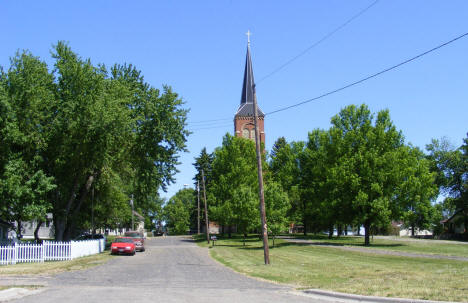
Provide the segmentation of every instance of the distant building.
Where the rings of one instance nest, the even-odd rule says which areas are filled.
[[[0,244],[3,243],[8,242],[8,233],[11,228],[13,228],[13,226],[7,222],[3,220],[0,219]]]
[[[255,87],[250,50],[250,40],[247,49],[244,77],[240,105],[234,117],[234,132],[236,137],[241,137],[253,140],[255,140],[254,119],[254,108],[253,104],[255,95]],[[264,119],[265,115],[258,106],[257,102],[258,126],[260,134],[260,142],[265,144]]]
[[[464,219],[461,211],[458,211],[448,219],[441,221],[444,227],[444,233],[453,234],[462,234],[466,232],[466,228],[464,225]]]

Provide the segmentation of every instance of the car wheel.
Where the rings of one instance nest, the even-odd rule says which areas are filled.
[[[145,250],[145,248],[141,248],[143,249],[140,251],[144,252]]]
[[[136,251],[135,249],[131,255],[133,255],[131,256],[135,255]]]

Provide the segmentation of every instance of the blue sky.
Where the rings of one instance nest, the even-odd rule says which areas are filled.
[[[190,110],[188,128],[194,131],[187,143],[189,152],[181,155],[177,181],[163,196],[169,197],[186,184],[192,184],[194,158],[205,145],[210,152],[219,145],[225,132],[233,132],[233,115],[239,106],[246,48],[246,31],[251,30],[251,49],[259,106],[266,112],[309,99],[365,77],[416,55],[468,31],[468,1],[380,0],[365,13],[277,73],[261,81],[267,75],[371,4],[375,0],[287,1],[187,1],[13,1],[0,3],[0,65],[7,69],[11,56],[19,49],[27,49],[49,63],[51,46],[59,40],[68,41],[73,50],[97,64],[132,63],[143,72],[147,82],[157,88],[167,83],[181,96]],[[359,85],[303,106],[269,116],[265,120],[266,146],[269,150],[276,139],[282,135],[289,141],[306,139],[308,132],[315,128],[328,128],[330,118],[346,105],[366,103],[374,112],[388,108],[396,127],[402,131],[407,141],[422,148],[433,138],[447,137],[458,147],[468,131],[468,36],[418,60]],[[213,119],[227,119],[214,123],[196,123]]]

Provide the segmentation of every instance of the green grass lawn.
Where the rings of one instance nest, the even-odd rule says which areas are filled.
[[[54,274],[66,271],[80,270],[103,264],[112,258],[113,258],[108,251],[102,253],[66,261],[51,261],[40,263],[20,263],[12,265],[6,265],[0,266],[0,277],[11,275],[45,275]]]
[[[210,253],[213,258],[239,272],[255,277],[292,285],[298,288],[313,288],[365,295],[372,295],[386,297],[400,297],[435,300],[468,302],[468,262],[449,260],[440,260],[421,258],[412,258],[345,251],[329,246],[315,246],[289,243],[283,240],[276,240],[276,247],[270,249],[271,265],[267,266],[263,265],[263,255],[262,242],[256,237],[250,237],[243,246],[242,237],[230,239],[219,239],[214,247],[210,248]],[[196,242],[201,246],[208,246],[201,236]]]
[[[305,237],[302,235],[294,235],[295,238],[300,239],[306,239],[316,244],[328,244],[340,246],[355,246],[373,249],[378,249],[416,253],[425,254],[431,254],[468,257],[468,244],[450,244],[445,241],[441,242],[437,240],[424,240],[412,239],[408,241],[402,240],[380,239],[376,238],[371,241],[371,245],[368,247],[364,246],[364,241],[363,237],[344,236],[342,237],[334,237],[330,239],[325,235],[310,235]]]

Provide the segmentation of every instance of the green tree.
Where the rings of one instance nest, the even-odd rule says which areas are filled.
[[[177,192],[173,197],[172,196],[164,207],[164,216],[166,223],[166,225],[169,229],[169,231],[175,234],[186,234],[189,229],[189,223],[191,209],[193,208],[193,203],[194,193],[193,189],[182,189]]]
[[[229,226],[236,224],[235,217],[232,211],[228,210],[237,209],[240,204],[234,205],[239,201],[235,199],[242,195],[247,195],[245,189],[239,190],[243,187],[250,188],[250,193],[258,192],[258,184],[256,162],[256,156],[254,142],[250,140],[236,137],[226,134],[223,139],[223,145],[215,150],[212,168],[212,181],[209,189],[210,193],[210,203],[209,208],[210,212],[209,216],[211,220],[216,221],[222,225]],[[250,203],[241,204],[249,209]]]
[[[363,223],[365,230],[365,246],[370,244],[369,238],[371,228],[386,225],[392,217],[392,204],[396,203],[395,188],[400,182],[398,173],[401,163],[398,158],[398,151],[403,145],[403,137],[401,132],[397,131],[390,118],[388,110],[378,112],[375,120],[369,109],[364,104],[359,107],[352,105],[341,110],[339,114],[332,118],[332,127],[330,131],[334,132],[334,136],[338,135],[341,147],[338,151],[336,159],[334,187],[348,190],[346,195],[357,220]]]
[[[413,237],[415,233],[415,228],[426,229],[433,227],[433,217],[436,216],[435,209],[431,202],[437,197],[438,191],[434,182],[435,178],[435,174],[430,172],[430,161],[427,160],[423,152],[417,148],[408,147],[400,149],[402,161],[400,167],[401,168],[402,180],[398,187],[398,209],[393,212],[401,211],[401,216],[406,226],[410,227],[412,232]]]
[[[107,212],[115,210],[115,220],[125,218],[123,205],[128,202],[130,194],[135,194],[135,208],[147,215],[154,207],[154,198],[160,188],[164,189],[174,181],[173,176],[177,171],[178,153],[185,150],[185,142],[189,133],[186,129],[186,110],[182,108],[183,102],[168,86],[164,86],[162,92],[145,82],[140,72],[131,65],[115,65],[109,73],[103,65],[93,65],[89,59],[81,59],[66,43],[60,42],[53,49],[54,68],[50,73],[46,64],[26,52],[15,56],[8,72],[1,74],[0,102],[0,121],[2,140],[0,167],[2,203],[10,204],[13,198],[23,207],[30,203],[45,203],[40,209],[52,210],[57,240],[68,239],[81,228],[90,227],[88,212],[92,209],[90,193],[94,188],[97,205]],[[36,196],[21,195],[22,199],[12,197],[14,184],[22,184],[21,192],[34,191]],[[24,167],[15,175],[13,167]],[[6,206],[2,205],[0,210],[7,214]],[[25,189],[24,184],[31,184],[31,189]],[[43,185],[39,191],[38,183]],[[10,174],[6,177],[7,167]],[[36,181],[28,183],[34,177]]]
[[[269,167],[269,174],[265,177],[281,184],[282,190],[288,194],[290,204],[287,215],[290,221],[297,223],[302,222],[305,226],[304,230],[307,231],[307,224],[310,218],[308,214],[307,204],[303,197],[301,189],[302,168],[300,160],[304,151],[305,143],[301,141],[297,142],[292,142],[288,144],[284,137],[280,137],[275,143],[270,156]]]
[[[270,182],[266,184],[265,191],[265,200],[266,216],[268,224],[268,231],[272,234],[273,240],[273,247],[275,244],[275,240],[276,236],[283,232],[287,231],[289,222],[287,214],[289,207],[289,201],[287,193],[283,189],[279,183],[274,182]],[[258,219],[258,207],[255,215]]]
[[[465,227],[465,233],[468,234],[468,147],[468,133],[466,138],[462,141],[465,142],[457,149],[453,148],[445,139],[439,140],[434,140],[426,147],[429,152],[429,158],[433,161],[434,165],[433,169],[437,172],[437,183],[442,193],[446,195],[446,210],[460,213]]]
[[[46,214],[51,210],[51,202],[46,198],[48,193],[56,187],[53,177],[43,168],[45,160],[42,154],[47,147],[47,131],[51,116],[51,105],[53,101],[53,77],[49,74],[46,64],[27,52],[18,53],[11,60],[11,66],[7,72],[1,72],[0,83],[0,132],[2,139],[0,161],[0,215],[5,219],[16,222],[18,238],[22,233],[22,222],[28,220],[37,220],[40,226],[46,218]]]

